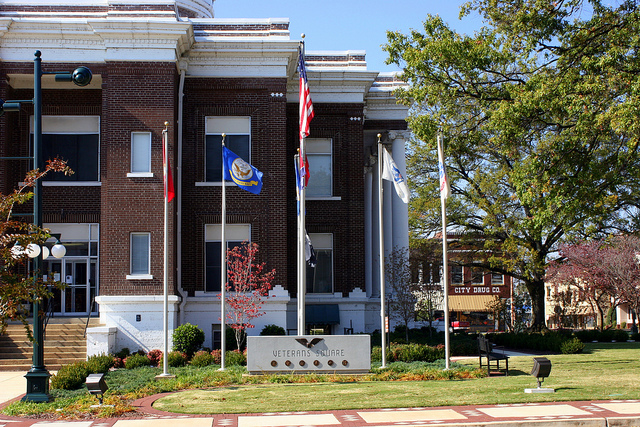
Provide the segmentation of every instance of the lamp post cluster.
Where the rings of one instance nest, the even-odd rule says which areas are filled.
[[[34,94],[32,100],[14,100],[6,101],[0,100],[0,117],[5,112],[20,111],[22,103],[34,105],[34,129],[33,158],[33,168],[42,170],[44,165],[42,153],[42,74],[54,74],[56,81],[72,82],[79,86],[86,86],[91,82],[92,76],[91,71],[85,67],[78,67],[72,72],[43,72],[41,62],[41,52],[36,50],[34,62]],[[44,318],[40,308],[40,303],[37,299],[33,304],[33,352],[32,367],[25,376],[27,380],[27,391],[23,401],[42,402],[50,401],[49,388],[49,382],[50,374],[44,364]],[[14,245],[15,252],[26,250],[28,256],[33,259],[34,279],[41,275],[42,262],[48,255],[49,249],[33,244],[29,244],[26,249],[17,249]],[[37,180],[34,189],[33,222],[37,227],[42,228],[42,185],[41,180]],[[63,257],[66,251],[59,242],[51,248],[51,254],[57,258]]]

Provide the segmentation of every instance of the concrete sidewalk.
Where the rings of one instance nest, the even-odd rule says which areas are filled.
[[[158,411],[152,407],[153,402],[164,395],[154,395],[139,400],[133,403],[139,409],[135,417],[73,421],[48,421],[0,416],[0,427],[192,427],[280,427],[301,426],[362,427],[422,426],[429,425],[471,427],[476,426],[509,427],[516,426],[547,427],[595,427],[640,426],[640,400],[626,400],[541,403],[440,407],[346,410],[319,412],[244,414],[189,415],[174,414]],[[26,390],[25,372],[0,372],[0,404],[20,397]]]

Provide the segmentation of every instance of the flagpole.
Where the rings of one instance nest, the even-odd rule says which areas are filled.
[[[305,240],[306,220],[306,187],[305,183],[306,175],[306,169],[303,175],[303,167],[305,156],[305,137],[304,132],[301,132],[302,138],[300,138],[299,157],[298,167],[300,172],[299,199],[299,207],[300,209],[298,223],[298,287],[297,291],[298,303],[298,335],[305,335],[306,329],[305,308],[306,286]],[[301,56],[303,62],[305,55],[305,49],[304,40],[300,41]],[[300,105],[301,117],[303,109],[302,99],[300,99]],[[301,37],[304,39],[304,33]]]
[[[383,207],[383,182],[382,178],[383,170],[383,150],[384,148],[381,139],[382,135],[378,133],[378,201],[379,229],[379,256],[380,260],[379,264],[380,286],[380,304],[382,352],[382,368],[386,367],[386,310],[385,306],[386,302],[385,293],[385,268],[384,264],[385,260],[384,247]]]
[[[163,170],[164,192],[164,244],[163,248],[164,252],[163,283],[164,292],[163,301],[163,373],[160,375],[164,377],[171,375],[168,372],[168,288],[168,203],[168,158],[169,154],[168,149],[168,130],[169,122],[164,122],[165,128],[162,132],[163,146]]]
[[[450,335],[449,328],[450,324],[449,317],[449,307],[448,300],[449,294],[448,290],[449,286],[448,275],[448,255],[446,201],[447,188],[442,188],[442,181],[441,184],[441,203],[442,225],[442,237],[443,259],[443,279],[444,297],[445,349],[445,369],[450,370]],[[439,168],[442,168],[441,175],[442,176],[444,169],[444,158],[442,142],[442,135],[438,133],[437,140],[437,145],[439,160]],[[445,181],[445,186],[448,185]]]
[[[226,233],[226,186],[224,168],[225,168],[224,157],[224,151],[226,134],[223,132],[221,146],[222,155],[221,159],[222,165],[222,185],[221,196],[222,202],[221,225],[221,366],[220,370],[225,370],[226,336],[226,293],[227,271],[226,258],[227,260]]]

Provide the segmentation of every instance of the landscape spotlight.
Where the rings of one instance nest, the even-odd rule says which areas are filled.
[[[550,360],[545,357],[533,357],[534,363],[531,373],[532,376],[536,377],[537,381],[537,388],[533,389],[525,389],[525,393],[552,393],[556,390],[549,388],[542,388],[542,383],[546,377],[548,377],[551,371],[551,364]]]
[[[100,405],[102,405],[104,392],[106,392],[108,388],[104,379],[104,373],[98,373],[96,374],[91,374],[86,378],[85,382],[88,390],[92,395],[96,395],[99,399]]]

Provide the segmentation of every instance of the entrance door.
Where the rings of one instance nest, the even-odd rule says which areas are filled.
[[[62,260],[47,260],[44,264],[47,275],[52,275],[52,279],[60,281],[66,285],[63,290],[53,289],[53,296],[51,308],[54,314],[80,315],[84,315],[88,314],[92,300],[96,293],[96,261],[85,258],[78,259],[66,257]]]

